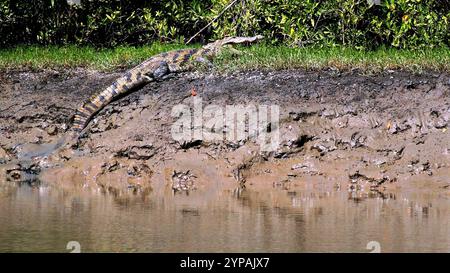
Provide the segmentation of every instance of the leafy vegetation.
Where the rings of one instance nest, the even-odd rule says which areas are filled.
[[[450,0],[381,0],[381,5],[375,5],[366,0],[239,0],[235,6],[230,9],[199,36],[196,42],[220,38],[229,35],[245,35],[264,34],[270,44],[283,44],[293,47],[316,46],[334,46],[339,45],[361,49],[375,49],[381,46],[408,49],[449,46],[450,30]],[[71,44],[86,45],[96,47],[114,47],[124,45],[145,45],[154,41],[182,43],[219,14],[230,0],[161,0],[157,1],[105,0],[81,0],[81,5],[69,5],[66,0],[35,0],[31,1],[13,0],[0,0],[0,46],[14,46],[18,44],[60,45]]]

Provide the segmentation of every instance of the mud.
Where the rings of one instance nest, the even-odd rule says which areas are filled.
[[[193,191],[207,195],[219,190],[234,189],[238,186],[258,190],[280,189],[288,192],[297,190],[318,191],[347,190],[355,199],[382,195],[392,191],[427,190],[450,194],[450,133],[448,129],[450,117],[450,75],[426,72],[419,75],[400,71],[389,71],[375,75],[366,75],[358,71],[342,72],[333,70],[313,71],[242,72],[226,75],[195,73],[181,74],[169,80],[153,83],[113,102],[96,115],[76,145],[50,155],[27,161],[17,161],[17,157],[34,149],[45,149],[58,141],[69,127],[76,108],[85,100],[109,84],[122,73],[103,73],[81,69],[66,71],[43,71],[39,72],[19,71],[4,73],[0,76],[0,181],[11,183],[43,183],[61,188],[80,188],[112,193],[116,195],[131,194],[168,193],[187,195]],[[175,141],[170,131],[178,118],[171,115],[173,107],[178,104],[190,106],[200,97],[204,106],[216,105],[224,109],[228,105],[278,105],[280,110],[280,144],[275,151],[263,152],[257,142],[251,138],[238,141],[210,141],[195,139],[191,141]]]

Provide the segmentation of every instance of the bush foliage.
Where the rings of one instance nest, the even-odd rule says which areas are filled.
[[[230,35],[249,35],[262,34],[266,36],[269,43],[276,44],[282,43],[293,46],[317,45],[322,46],[344,45],[359,48],[374,48],[382,46],[413,49],[427,47],[449,46],[450,31],[450,0],[381,0],[380,5],[372,4],[367,0],[240,0],[197,38],[197,43]],[[204,26],[221,12],[231,0],[81,0],[81,5],[69,5],[66,0],[0,0],[0,46],[5,47],[20,44],[62,45],[71,44],[92,45],[98,47],[112,47],[120,45],[143,45],[153,41],[170,42],[183,42]]]

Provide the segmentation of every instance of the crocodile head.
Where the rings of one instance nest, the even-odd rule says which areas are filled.
[[[207,57],[211,57],[216,55],[225,45],[240,44],[251,44],[259,41],[265,38],[261,35],[255,35],[257,36],[249,37],[228,37],[208,44],[202,47],[203,55]]]

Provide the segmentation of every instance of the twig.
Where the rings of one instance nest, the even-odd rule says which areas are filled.
[[[204,27],[191,37],[186,43],[187,44],[188,44],[197,36],[202,32],[214,22],[227,10],[232,6],[239,0],[233,0],[211,21]]]

